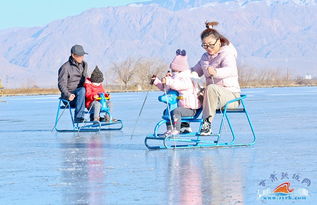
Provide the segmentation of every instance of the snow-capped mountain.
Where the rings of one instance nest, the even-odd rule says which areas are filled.
[[[165,8],[167,8],[173,10],[178,10],[187,8],[200,7],[208,5],[222,4],[225,3],[225,4],[232,3],[236,3],[242,6],[249,4],[249,3],[264,2],[268,5],[283,4],[294,4],[303,6],[304,4],[305,6],[312,5],[316,5],[316,0],[150,0],[152,1],[147,1],[140,3],[145,5],[154,4],[159,5]]]
[[[231,1],[182,0],[165,2],[181,2],[191,4],[190,8],[175,10],[168,9],[159,4],[134,4],[126,6],[91,9],[80,14],[52,22],[43,27],[23,28],[15,28],[0,31],[0,78],[6,87],[34,86],[56,87],[57,79],[57,70],[68,58],[71,46],[75,44],[82,44],[89,54],[85,57],[91,69],[98,64],[106,75],[111,63],[131,57],[158,58],[170,63],[177,48],[186,49],[189,56],[190,64],[193,65],[197,62],[204,51],[200,46],[200,34],[204,28],[204,21],[209,20],[215,20],[219,22],[217,29],[235,45],[239,53],[239,60],[240,64],[248,65],[257,69],[266,69],[277,68],[284,72],[288,71],[292,76],[310,74],[317,77],[317,61],[315,57],[317,53],[317,21],[317,7],[314,1],[301,1],[290,0],[283,3],[276,3],[272,0],[254,1],[244,4],[239,1]]]

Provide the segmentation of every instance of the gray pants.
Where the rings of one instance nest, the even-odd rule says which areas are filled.
[[[226,103],[227,102],[236,98],[240,97],[240,93],[235,93],[223,87],[217,85],[211,84],[206,87],[204,95],[203,106],[203,119],[204,119],[208,118],[211,123],[216,113],[216,109],[221,109]],[[239,106],[239,101],[229,104],[228,108],[235,108]]]
[[[91,116],[93,113],[93,117],[96,121],[97,119],[99,120],[100,113],[101,107],[101,103],[97,101],[93,101],[90,108],[90,112]]]
[[[175,129],[179,131],[180,131],[181,125],[181,118],[184,117],[190,117],[195,115],[196,113],[196,109],[191,109],[182,107],[178,107],[172,111],[172,119],[174,126]],[[170,129],[171,127],[170,123],[167,123],[167,129]]]

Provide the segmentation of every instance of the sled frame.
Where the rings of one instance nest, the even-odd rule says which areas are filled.
[[[154,129],[154,133],[146,137],[144,142],[147,148],[151,150],[156,149],[165,149],[188,148],[198,148],[209,147],[213,148],[222,147],[248,146],[255,144],[256,136],[253,125],[250,118],[245,105],[244,101],[247,96],[242,94],[239,98],[234,99],[227,102],[221,110],[217,110],[216,113],[222,115],[221,120],[219,127],[218,132],[207,136],[201,136],[199,133],[202,127],[203,123],[203,119],[194,117],[186,117],[182,118],[181,122],[200,123],[198,132],[194,132],[186,134],[180,134],[176,136],[169,136],[167,137],[162,134],[158,133],[159,128],[170,120],[166,119],[163,119],[157,123]],[[245,115],[251,132],[250,142],[246,143],[236,143],[237,136],[229,116],[228,113],[241,113]],[[225,121],[227,122],[230,129],[231,136],[231,140],[226,142],[220,142],[223,129]],[[238,101],[239,101],[241,107],[232,109],[227,107],[231,104]],[[163,145],[150,145],[148,141],[154,141],[159,144],[161,143]]]
[[[53,130],[55,130],[58,132],[98,132],[103,131],[120,130],[123,128],[123,124],[121,120],[112,121],[112,117],[109,111],[110,110],[104,111],[109,114],[110,118],[110,122],[89,121],[84,120],[84,122],[80,123],[78,123],[74,122],[74,117],[73,109],[75,109],[70,106],[70,101],[60,98],[59,100],[58,107]],[[61,118],[65,111],[68,111],[71,119],[72,129],[62,129],[58,128],[58,125]],[[86,110],[85,114],[89,113]],[[105,112],[100,112],[103,113]]]

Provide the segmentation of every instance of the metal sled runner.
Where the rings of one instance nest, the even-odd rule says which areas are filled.
[[[198,131],[185,134],[181,134],[173,136],[166,136],[163,134],[159,134],[159,128],[163,125],[170,121],[170,117],[165,114],[163,115],[162,120],[157,123],[154,129],[154,134],[148,135],[145,139],[145,144],[148,149],[164,149],[187,148],[210,147],[222,147],[245,146],[249,146],[255,144],[256,138],[253,126],[245,106],[244,100],[246,99],[246,95],[241,95],[241,97],[228,101],[225,105],[221,110],[217,110],[217,114],[221,114],[221,119],[218,131],[208,136],[201,136],[200,131],[204,120],[199,117],[203,109],[198,110],[195,116],[191,117],[183,117],[181,122],[198,123]],[[247,120],[248,128],[247,134],[252,137],[247,137],[247,142],[237,142],[238,136],[237,136],[230,119],[231,114],[240,114],[244,114]],[[170,112],[173,108],[173,103],[177,102],[177,96],[173,93],[167,92],[168,99],[166,102],[170,108]],[[230,129],[230,135],[229,139],[222,139],[224,127],[226,121]],[[238,100],[240,104],[240,108],[230,109],[228,108],[231,103],[237,102]],[[158,101],[165,102],[162,98],[162,96],[160,96]]]
[[[109,100],[104,97],[104,95],[101,95],[99,99],[102,106],[100,113],[103,113],[108,115],[110,119],[109,121],[88,121],[84,120],[82,123],[76,123],[74,120],[73,109],[70,104],[70,101],[60,98],[59,101],[56,117],[55,121],[54,128],[57,132],[96,132],[103,131],[116,130],[120,130],[124,127],[121,120],[116,120],[114,121],[111,115],[110,110],[106,101]],[[69,110],[69,114],[71,119],[72,129],[66,129],[58,127],[60,123],[60,120],[65,111]],[[86,114],[90,114],[87,110]]]

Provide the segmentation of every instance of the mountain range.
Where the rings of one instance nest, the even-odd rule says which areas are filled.
[[[317,54],[317,35],[317,6],[315,0],[179,0],[153,0],[140,3],[117,7],[110,7],[90,9],[78,15],[54,21],[42,27],[22,28],[13,28],[0,31],[0,78],[5,87],[56,87],[58,68],[68,59],[71,46],[75,44],[81,44],[89,54],[85,58],[91,71],[97,64],[105,74],[106,80],[111,81],[109,69],[112,63],[124,60],[128,58],[153,58],[160,59],[168,63],[172,60],[176,49],[182,48],[187,50],[190,65],[194,65],[204,52],[200,45],[200,34],[205,27],[204,22],[208,20],[214,20],[221,23],[215,28],[230,40],[237,47],[239,65],[251,67],[255,69],[279,69],[283,73],[287,72],[294,77],[309,74],[317,77],[317,59],[313,57]]]
[[[217,4],[218,3],[224,3],[228,4],[233,3],[237,3],[241,6],[244,6],[250,3],[260,2],[258,1],[265,2],[268,6],[273,6],[277,4],[283,4],[283,5],[291,3],[291,4],[295,4],[303,6],[307,6],[314,5],[316,4],[316,0],[152,0],[142,3],[147,5],[152,4],[161,5],[159,6],[173,10],[180,10],[180,9],[197,7],[206,6],[212,6]]]

